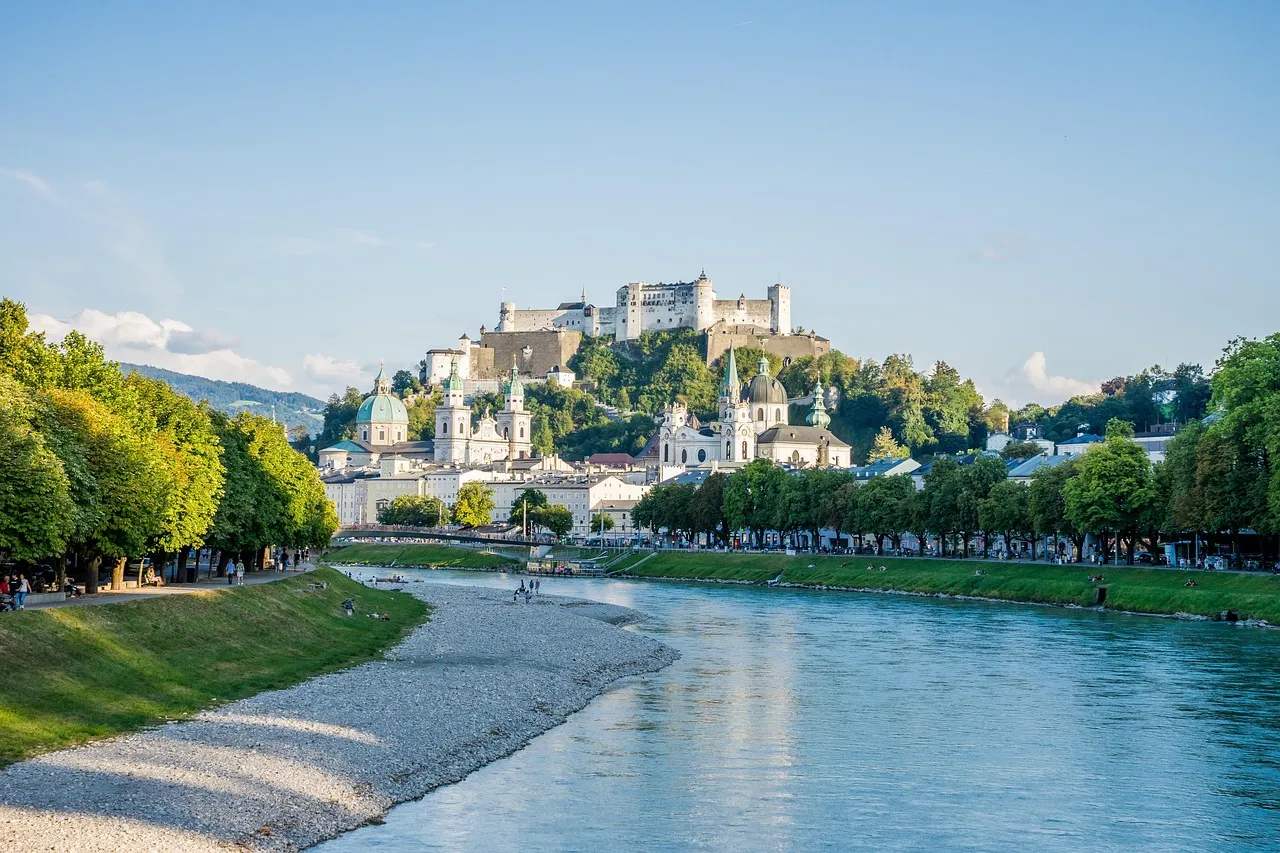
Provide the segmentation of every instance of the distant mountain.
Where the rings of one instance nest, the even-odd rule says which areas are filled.
[[[273,391],[245,383],[214,380],[146,365],[120,363],[120,369],[125,373],[134,372],[166,382],[180,393],[196,401],[207,400],[213,408],[231,414],[247,409],[256,414],[271,416],[274,405],[276,419],[290,427],[300,424],[305,426],[311,434],[318,434],[323,425],[324,401],[301,393]]]

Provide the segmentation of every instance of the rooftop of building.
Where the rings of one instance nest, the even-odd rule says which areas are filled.
[[[799,425],[792,426],[777,426],[766,430],[757,437],[757,445],[779,443],[796,443],[815,444],[826,443],[831,447],[846,448],[850,446],[828,429],[813,426]]]

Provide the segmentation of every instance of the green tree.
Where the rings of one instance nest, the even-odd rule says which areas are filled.
[[[173,483],[161,451],[151,436],[140,435],[129,422],[84,391],[50,390],[39,410],[39,427],[50,449],[57,455],[67,473],[71,497],[77,507],[69,545],[78,563],[86,567],[89,592],[96,592],[98,567],[104,559],[114,560],[112,586],[118,589],[123,587],[124,563],[127,558],[144,554],[149,543],[162,524],[168,495]]]
[[[906,458],[909,454],[906,449],[896,441],[888,426],[881,426],[877,434],[868,457],[869,463],[887,459],[899,459]]]
[[[1004,447],[1000,452],[1001,456],[1006,459],[1028,459],[1040,455],[1045,452],[1041,446],[1031,441],[1025,441],[1023,442],[1012,442]]]
[[[401,369],[395,372],[392,377],[391,384],[391,389],[394,394],[401,397],[405,396],[408,392],[415,392],[421,389],[421,382],[410,371]]]
[[[74,529],[76,510],[67,476],[57,455],[48,448],[41,433],[34,428],[35,406],[25,390],[6,377],[0,376],[0,457],[5,467],[4,476],[0,478],[0,555],[16,561],[29,562],[64,554]]]
[[[604,532],[608,532],[614,529],[615,523],[611,515],[601,511],[592,516],[590,524],[590,533],[597,534]]]
[[[916,491],[911,478],[905,475],[875,477],[858,488],[857,498],[860,508],[861,523],[864,529],[875,537],[878,553],[884,554],[884,538],[890,538],[895,548],[900,547],[901,534],[911,528],[911,503]]]
[[[475,527],[489,524],[492,519],[492,513],[495,507],[492,490],[480,483],[473,481],[464,484],[459,488],[456,502],[451,514],[454,521],[465,527]]]
[[[428,527],[436,527],[442,522],[446,508],[438,498],[416,495],[400,495],[378,511],[377,516],[380,524]]]
[[[549,506],[546,494],[537,489],[525,489],[516,500],[507,521],[512,524],[524,524],[526,518],[532,520],[539,509]]]
[[[562,538],[566,536],[572,531],[574,523],[572,511],[560,503],[552,506],[540,508],[537,513],[537,521],[539,526],[545,528],[556,538]]]
[[[721,545],[728,546],[730,530],[724,511],[724,494],[728,478],[724,473],[717,471],[708,475],[698,487],[688,508],[691,526],[695,533],[703,533],[718,540]]]
[[[979,510],[980,525],[983,530],[994,530],[1002,536],[1006,549],[1011,550],[1015,539],[1030,541],[1033,527],[1031,519],[1029,500],[1029,488],[1024,484],[1007,480],[1003,480],[994,484],[986,498],[981,502]]]
[[[1067,513],[1064,490],[1067,482],[1078,474],[1077,461],[1074,457],[1058,465],[1043,465],[1032,474],[1028,496],[1028,511],[1032,529],[1039,535],[1056,537],[1067,536],[1074,546],[1075,560],[1079,561],[1083,556],[1082,552],[1086,533],[1077,528]]]
[[[355,419],[359,408],[363,401],[363,396],[355,387],[347,387],[342,395],[334,394],[330,396],[325,408],[323,426],[316,442],[317,448],[324,448],[355,436]]]
[[[1151,467],[1144,449],[1132,440],[1132,427],[1114,418],[1108,425],[1106,440],[1082,454],[1078,463],[1079,473],[1063,487],[1067,516],[1076,528],[1103,538],[1104,555],[1107,549],[1107,533],[1115,532],[1117,546],[1126,535],[1130,539],[1128,560],[1133,561],[1133,538],[1137,533],[1142,516],[1152,498],[1151,490],[1152,482]]]
[[[156,441],[165,457],[173,481],[164,505],[162,525],[153,536],[152,549],[161,574],[170,554],[177,554],[178,578],[194,582],[194,574],[188,575],[187,560],[192,549],[201,546],[212,525],[222,495],[224,479],[220,442],[207,408],[196,404],[163,382],[133,373],[126,380],[126,385],[154,420],[157,432]]]
[[[780,527],[783,507],[786,474],[769,459],[756,459],[747,464],[730,478],[725,489],[724,510],[731,528],[736,530],[747,529],[753,533],[757,544],[762,543],[764,531]]]

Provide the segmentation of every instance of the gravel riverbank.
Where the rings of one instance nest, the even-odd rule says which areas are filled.
[[[435,584],[410,584],[405,589],[437,607],[431,621],[410,635],[383,659],[283,690],[269,692],[150,731],[40,756],[0,772],[0,845],[28,851],[289,851],[301,849],[378,818],[396,803],[417,798],[519,748],[584,705],[621,677],[659,670],[679,657],[677,652],[642,634],[618,628],[643,617],[625,608],[544,596],[529,604],[513,603],[509,593]]]

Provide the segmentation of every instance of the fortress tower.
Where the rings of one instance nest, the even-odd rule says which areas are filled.
[[[790,287],[778,283],[768,287],[768,299],[770,303],[770,318],[771,332],[782,335],[789,335],[792,329],[791,318]]]

